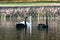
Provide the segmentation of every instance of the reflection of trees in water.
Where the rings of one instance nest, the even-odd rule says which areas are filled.
[[[13,21],[17,21],[17,14],[12,14],[11,17],[12,22]]]
[[[8,15],[7,20],[10,20],[10,16],[11,16],[11,20],[15,21],[19,21],[23,19],[20,18],[24,18],[26,16],[31,16],[29,15],[33,16],[33,18],[39,17],[38,16],[38,14],[41,16],[45,17],[46,13],[45,13],[48,9],[48,16],[50,17],[54,17],[54,18],[58,16],[59,13],[60,15],[60,10],[59,12],[60,8],[58,7],[49,7],[45,6],[47,7],[28,7],[24,8],[26,7],[23,7],[19,8],[21,7],[13,8],[1,8],[0,11],[2,15],[3,13],[6,14],[6,17],[9,13],[9,17]]]
[[[21,36],[20,38],[21,34],[21,30],[16,30],[16,34],[17,38],[16,36],[17,40],[21,40]]]
[[[16,36],[17,40],[22,40],[23,37],[23,39],[24,40],[26,40],[24,38],[28,36],[27,35],[26,36],[27,32],[23,30],[25,29],[16,29]]]
[[[0,16],[0,23],[1,21],[1,14]]]
[[[6,20],[9,21],[10,19],[10,15],[6,15]]]
[[[40,7],[43,8],[43,10],[45,10],[45,11],[40,10],[41,11],[41,13],[39,12],[39,13],[37,13],[36,9],[33,8],[30,9],[30,12],[29,11],[27,12],[22,10],[23,12],[20,12],[21,10],[19,12],[16,12],[16,13],[12,12],[12,14],[6,15],[6,20],[9,20],[10,21],[10,16],[12,21],[17,21],[19,19],[19,20],[22,20],[24,18],[24,14],[26,14],[26,16],[28,15],[28,16],[33,15],[32,18],[35,18],[33,21],[34,22],[35,26],[33,24],[34,28],[35,28],[36,25],[37,25],[37,19],[36,18],[38,17],[38,14],[41,15],[39,17],[42,17],[43,18],[43,17],[46,17],[46,14],[43,13],[47,11],[43,7]],[[48,17],[51,19],[52,19],[53,16],[53,19],[54,19],[54,17],[58,17],[59,12],[57,11],[56,13],[49,11],[49,9],[47,8],[48,11],[47,12],[48,12]],[[24,36],[24,34],[21,33],[24,32],[23,29],[20,30],[16,30],[17,40],[21,40],[21,37]],[[55,22],[55,20],[53,20],[51,21],[51,20],[48,20],[48,22],[50,21],[50,23],[49,23],[49,27],[53,27],[54,30],[54,27],[56,27],[57,26],[57,23]],[[42,21],[39,21],[39,22],[42,22]],[[49,7],[50,9],[52,8]],[[44,23],[44,20],[43,23]],[[36,21],[36,24],[35,24]],[[32,33],[35,34],[35,33]],[[41,37],[39,36],[40,34],[38,36]],[[19,18],[17,19],[17,18]],[[40,32],[42,34],[41,32]],[[43,33],[45,33],[43,32]],[[25,37],[27,37],[25,36]],[[37,38],[36,38],[38,40]],[[39,38],[39,39],[41,39]],[[9,8],[8,9],[9,9]],[[13,8],[12,8],[13,9]],[[22,9],[22,8],[21,9]],[[26,8],[27,9],[27,8]],[[38,9],[39,10],[39,9]],[[53,11],[53,10],[52,10]],[[1,17],[0,17],[1,18]],[[43,20],[43,19],[42,19]],[[44,19],[45,20],[45,19]],[[59,23],[59,22],[58,22]],[[4,23],[5,24],[5,23]],[[8,25],[9,26],[9,25]],[[51,28],[52,29],[52,28]],[[35,29],[34,29],[35,30]],[[25,35],[26,35],[26,34]]]

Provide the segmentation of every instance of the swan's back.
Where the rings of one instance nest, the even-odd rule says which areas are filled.
[[[16,24],[16,27],[17,29],[24,28],[25,25],[23,24]]]

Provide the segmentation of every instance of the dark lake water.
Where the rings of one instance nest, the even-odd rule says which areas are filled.
[[[32,33],[29,32],[31,31],[27,30],[25,33],[24,29],[20,30],[17,30],[15,24],[15,22],[13,21],[9,21],[3,20],[5,21],[0,21],[0,40],[60,40],[60,20],[58,19],[53,20],[51,21],[50,19],[48,23],[49,27],[48,29],[48,33],[47,34],[45,30],[43,31],[41,30],[40,32],[37,28],[38,22],[37,20],[33,20],[32,23],[32,32],[31,30]],[[41,18],[40,22],[45,23],[45,20],[42,20]]]

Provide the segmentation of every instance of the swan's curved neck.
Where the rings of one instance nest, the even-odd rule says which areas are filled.
[[[25,19],[25,26],[26,24],[26,17]]]
[[[27,23],[26,22],[27,16],[25,19],[25,26]]]

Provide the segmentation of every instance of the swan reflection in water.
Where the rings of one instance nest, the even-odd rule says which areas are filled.
[[[24,19],[26,20],[18,23],[16,23],[16,24],[17,36],[18,34],[17,38],[20,39],[19,36],[20,35],[21,37],[21,33],[24,29],[25,35],[26,35],[28,31],[29,35],[31,35],[31,29],[32,31],[31,25],[32,21],[31,23],[31,16],[30,19],[30,23],[26,21],[27,17]]]

